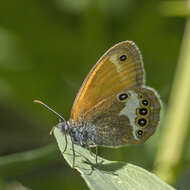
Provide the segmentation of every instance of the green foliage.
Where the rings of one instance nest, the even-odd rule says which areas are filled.
[[[144,189],[149,190],[155,189],[153,190],[175,190],[173,188],[162,181],[159,178],[145,170],[137,166],[124,162],[117,162],[111,161],[98,157],[98,165],[95,164],[95,154],[90,152],[86,149],[79,146],[75,145],[76,158],[75,167],[80,173],[89,187],[89,188],[93,190],[105,189],[120,190],[122,189],[129,190],[133,189],[140,190]],[[58,128],[55,128],[54,132],[60,151],[63,152],[65,147],[65,139],[63,135]],[[69,164],[72,168],[73,162],[72,147],[70,138],[68,138],[68,144],[67,149],[63,155],[65,159]]]
[[[186,148],[186,143],[189,137],[188,133],[189,127],[189,119],[190,107],[189,109],[190,102],[189,98],[190,90],[190,82],[189,78],[190,68],[190,37],[189,39],[190,33],[190,19],[188,18],[186,23],[182,46],[181,47],[180,56],[176,72],[172,90],[169,104],[166,118],[165,123],[165,127],[157,155],[156,161],[155,161],[157,169],[157,175],[161,176],[165,180],[170,183],[172,183],[176,180],[176,176],[178,175],[179,166],[182,162],[183,152]],[[183,98],[180,97],[181,94],[183,94]]]
[[[0,157],[0,176],[6,177],[11,175],[14,176],[15,176],[35,168],[41,167],[50,163],[53,162],[59,158],[57,152],[56,146],[52,144],[42,148],[35,150],[25,152],[21,153],[17,153],[10,155],[2,157]]]

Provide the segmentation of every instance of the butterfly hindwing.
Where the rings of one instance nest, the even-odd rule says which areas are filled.
[[[93,107],[83,116],[82,120],[86,121],[90,126],[94,126],[96,130],[96,137],[95,144],[103,146],[111,147],[115,147],[122,146],[128,144],[139,144],[144,142],[155,132],[157,124],[159,122],[160,104],[159,98],[156,92],[152,89],[147,87],[137,88],[122,91],[118,92],[111,96],[106,98],[101,101]]]

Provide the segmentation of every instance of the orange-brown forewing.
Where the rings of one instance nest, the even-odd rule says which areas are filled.
[[[135,87],[141,87],[144,82],[144,78],[143,63],[141,54],[138,48],[133,42],[129,41],[125,41],[115,45],[111,48],[103,55],[92,69],[84,81],[82,85],[74,102],[71,113],[71,120],[76,122],[89,110],[99,102],[105,98],[123,89],[129,89]],[[126,60],[122,61],[120,59],[121,55],[126,55]]]

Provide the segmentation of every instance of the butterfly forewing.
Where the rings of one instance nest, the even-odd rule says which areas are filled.
[[[141,54],[138,48],[133,42],[129,41],[126,41],[119,43],[114,46],[110,49],[103,55],[92,69],[84,81],[79,91],[72,108],[71,116],[71,120],[77,122],[81,118],[83,118],[84,114],[90,110],[94,106],[105,98],[110,96],[123,89],[128,89],[136,87],[141,87],[144,83],[144,78],[143,63]]]

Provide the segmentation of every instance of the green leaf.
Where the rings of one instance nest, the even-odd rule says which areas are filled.
[[[91,190],[98,190],[102,189],[107,190],[107,189],[118,190],[153,190],[151,189],[158,190],[173,190],[175,189],[162,181],[157,177],[153,174],[137,166],[127,163],[123,162],[119,162],[106,160],[98,156],[98,165],[95,164],[95,154],[91,153],[86,149],[75,144],[75,155],[76,153],[75,167],[80,173]],[[54,133],[56,140],[57,140],[60,151],[63,152],[65,145],[65,138],[58,128],[55,128]],[[72,167],[73,158],[72,153],[72,149],[70,137],[68,135],[68,144],[67,149],[63,155],[63,156],[70,166]]]
[[[50,163],[54,163],[58,159],[58,155],[57,151],[56,146],[55,144],[49,144],[47,146],[33,150],[27,151],[20,153],[16,153],[0,157],[0,176],[3,177],[14,177],[32,170],[49,165]]]

